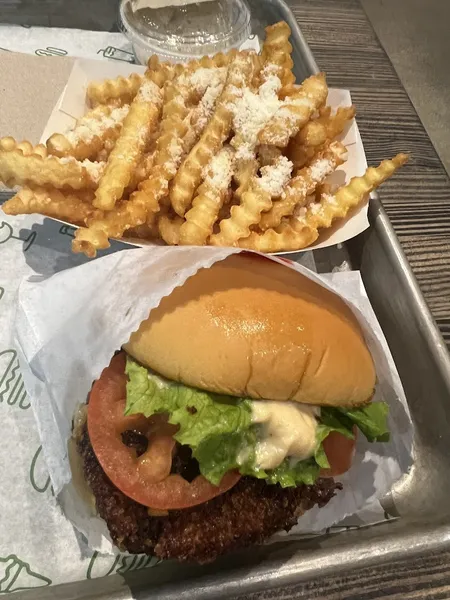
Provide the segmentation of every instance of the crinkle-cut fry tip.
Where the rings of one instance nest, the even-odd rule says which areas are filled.
[[[100,229],[95,229],[91,227],[80,227],[75,233],[75,237],[72,243],[72,251],[75,253],[83,253],[89,258],[95,258],[96,256],[97,250],[109,248],[110,244],[108,237],[104,231]]]
[[[75,253],[84,254],[88,258],[95,258],[97,253],[95,247],[90,243],[86,241],[82,240],[73,239],[71,244],[72,252]]]
[[[399,153],[392,159],[394,163],[395,164],[399,166],[402,166],[407,163],[410,157],[410,155],[406,153]]]

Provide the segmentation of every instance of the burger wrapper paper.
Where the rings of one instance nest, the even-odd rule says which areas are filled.
[[[226,248],[158,247],[136,249],[118,252],[40,281],[26,280],[20,286],[14,335],[26,389],[31,400],[44,455],[55,494],[67,518],[86,538],[90,547],[104,553],[113,553],[114,549],[104,523],[96,514],[72,476],[67,446],[72,434],[72,419],[80,404],[85,402],[93,382],[109,363],[111,358],[162,299],[202,268],[209,268],[215,263],[240,250]],[[374,503],[388,492],[396,481],[407,473],[412,463],[412,424],[401,383],[384,337],[364,290],[359,273],[351,272],[320,276],[297,264],[275,257],[267,258],[302,274],[343,297],[355,314],[362,327],[376,366],[378,381],[374,400],[383,400],[389,403],[391,442],[369,444],[362,435],[358,437],[355,459],[351,470],[341,477],[343,490],[325,507],[307,512],[289,535],[308,534],[321,531],[340,522],[349,515],[360,514],[360,523],[370,523]]]

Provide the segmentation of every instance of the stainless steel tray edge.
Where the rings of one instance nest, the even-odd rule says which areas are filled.
[[[233,597],[280,587],[295,585],[330,575],[337,575],[347,571],[376,565],[387,561],[392,562],[405,556],[405,547],[408,547],[408,556],[412,558],[420,556],[426,552],[443,550],[450,546],[450,525],[432,526],[417,525],[414,532],[406,533],[395,532],[396,524],[376,526],[363,531],[368,534],[361,541],[360,530],[328,537],[325,542],[317,540],[314,549],[306,548],[293,554],[282,550],[277,553],[277,557],[254,566],[242,566],[230,572],[223,571],[160,586],[149,587],[139,581],[141,573],[134,573],[132,582],[128,581],[133,593],[134,598],[141,600],[203,600]],[[347,538],[344,546],[337,541],[340,537]]]
[[[312,546],[295,544],[297,552],[288,544],[273,544],[270,548],[271,558],[267,558],[265,549],[257,549],[250,555],[237,554],[233,557],[234,569],[224,569],[217,563],[208,567],[190,567],[168,563],[155,569],[146,569],[126,574],[124,578],[134,600],[204,600],[233,597],[278,587],[294,585],[331,575],[338,575],[357,568],[372,567],[387,561],[392,562],[407,556],[412,559],[430,552],[438,552],[450,548],[450,525],[445,523],[428,525],[410,522],[410,532],[406,532],[400,520],[364,529],[318,538]],[[76,582],[45,589],[14,594],[20,600],[130,600],[129,590],[120,575],[111,575],[106,578]]]
[[[389,512],[427,520],[431,514],[442,518],[450,515],[450,505],[448,501],[450,487],[450,357],[444,341],[434,321],[386,213],[377,197],[371,200],[369,211],[371,228],[347,244],[350,256],[359,255],[360,261],[359,266],[366,289],[390,347],[403,384],[415,425],[415,438],[414,443],[415,463],[409,475],[396,485],[392,493]]]

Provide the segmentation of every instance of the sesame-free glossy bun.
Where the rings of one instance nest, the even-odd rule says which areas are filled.
[[[317,405],[353,406],[367,402],[372,396],[376,378],[373,362],[356,319],[343,300],[295,271],[257,255],[240,254],[231,256],[207,269],[202,269],[162,300],[125,346],[126,351],[142,364],[173,380],[209,391],[247,397],[271,399],[283,401],[290,400]]]

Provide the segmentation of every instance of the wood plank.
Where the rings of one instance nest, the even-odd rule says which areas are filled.
[[[377,600],[385,597],[391,600],[447,600],[450,596],[450,553],[445,552],[438,555],[431,555],[415,560],[393,562],[382,567],[374,568],[357,569],[338,577],[327,577],[305,584],[236,597],[234,600],[265,600],[279,599],[286,600],[302,599],[309,600]]]
[[[381,46],[358,0],[291,0],[290,5],[321,69],[325,70],[330,86],[350,88],[357,111],[357,117],[369,164],[374,164],[401,151],[410,153],[410,161],[397,175],[382,187],[380,196],[414,271],[425,297],[447,343],[450,348],[450,187],[448,178],[440,160],[389,60]]]
[[[115,28],[117,19],[118,5],[118,0],[0,0],[0,23],[18,24],[32,26],[42,26],[69,27],[85,29],[109,31]]]

